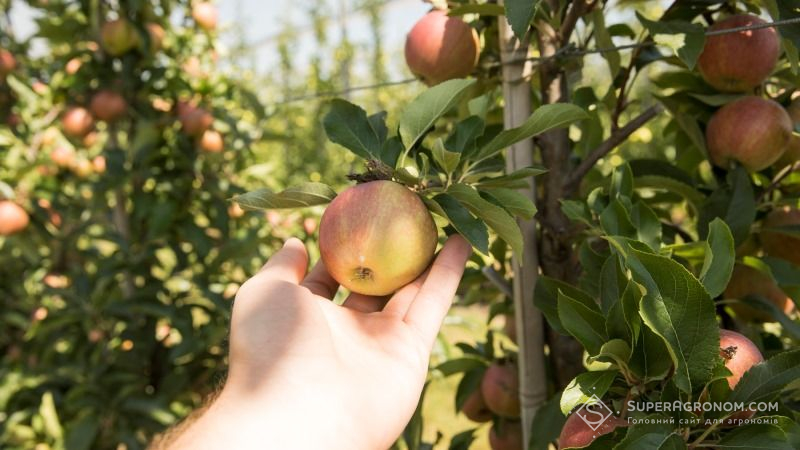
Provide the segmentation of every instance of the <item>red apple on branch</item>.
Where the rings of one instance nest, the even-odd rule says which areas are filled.
[[[435,10],[430,12],[417,22],[407,36],[405,47],[405,58],[411,72],[426,84],[430,86],[455,78],[462,78],[468,76],[476,67],[480,53],[480,46],[477,32],[460,18],[447,16],[446,12],[439,10]]]
[[[771,27],[707,36],[703,50],[697,62],[699,71],[708,84],[723,92],[747,92],[761,84],[771,73],[775,67],[781,51],[779,37],[775,29]],[[753,15],[744,14],[733,16],[715,23],[710,27],[710,31],[715,31],[764,24],[763,20]]]
[[[319,227],[319,244],[322,260],[333,278],[351,291],[368,295],[381,296],[390,294],[414,280],[425,270],[431,261],[437,244],[437,230],[429,212],[418,195],[399,183],[381,180],[356,185],[343,191],[332,201],[323,214]]]
[[[784,153],[792,136],[792,121],[782,106],[773,101],[754,96],[746,96],[724,105],[711,117],[706,130],[706,139],[709,155],[713,164],[728,169],[733,161],[737,162],[749,171],[760,171],[775,163]]]

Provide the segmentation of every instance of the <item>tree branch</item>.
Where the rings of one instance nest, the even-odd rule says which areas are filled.
[[[565,182],[565,194],[568,196],[574,193],[577,189],[584,176],[590,171],[599,160],[626,140],[631,134],[662,112],[663,108],[658,103],[647,109],[638,116],[630,121],[623,127],[613,131],[609,137],[589,153],[579,165],[572,172]]]
[[[559,43],[564,46],[568,42],[579,19],[594,8],[598,0],[587,1],[585,0],[574,0],[571,4],[565,16],[558,33]]]

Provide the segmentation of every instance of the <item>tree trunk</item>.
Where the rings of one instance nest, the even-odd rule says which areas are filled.
[[[514,272],[513,294],[517,337],[519,352],[520,395],[524,442],[530,442],[531,424],[539,408],[547,398],[547,380],[545,366],[544,343],[544,322],[541,312],[534,306],[532,295],[538,275],[537,232],[535,220],[520,220],[525,246],[523,255],[515,255],[513,262]],[[504,124],[506,129],[520,126],[531,114],[531,98],[530,85],[528,80],[531,73],[531,66],[529,62],[524,62],[528,49],[527,41],[521,42],[516,38],[507,22],[502,19],[500,26],[501,57],[504,64],[502,69],[504,102]],[[533,165],[534,144],[532,138],[512,145],[508,152],[506,166],[509,172]],[[535,203],[535,185],[533,181],[531,188],[520,191]]]

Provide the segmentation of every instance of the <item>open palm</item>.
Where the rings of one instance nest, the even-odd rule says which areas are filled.
[[[461,237],[451,237],[429,270],[415,281],[388,298],[382,298],[351,294],[340,307],[331,301],[339,286],[330,276],[321,262],[306,276],[308,257],[302,242],[290,239],[281,251],[275,254],[259,273],[245,283],[237,294],[233,311],[230,342],[230,372],[217,409],[225,408],[247,416],[258,416],[264,431],[263,440],[251,443],[247,448],[319,448],[386,449],[398,437],[414,412],[424,384],[431,348],[454,295],[471,248]],[[206,438],[184,443],[204,447],[210,442]],[[250,443],[253,437],[245,439],[240,434],[239,443]]]

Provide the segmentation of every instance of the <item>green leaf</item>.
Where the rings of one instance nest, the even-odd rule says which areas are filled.
[[[680,264],[668,258],[643,252],[632,250],[629,257],[637,259],[648,273],[658,290],[649,291],[640,304],[640,314],[645,324],[665,341],[671,358],[676,367],[674,378],[676,384],[683,392],[691,393],[693,388],[704,385],[711,377],[713,366],[719,352],[718,345],[719,341],[714,303],[700,282]]]
[[[714,298],[721,294],[727,286],[732,273],[735,261],[735,250],[733,237],[729,228],[723,220],[716,218],[709,224],[708,243],[708,248],[706,252],[703,265],[700,276],[700,280],[711,297]]]
[[[594,300],[588,294],[573,286],[560,280],[542,275],[544,276],[540,276],[535,286],[533,299],[534,305],[542,311],[551,327],[559,333],[565,335],[569,334],[559,318],[558,307],[559,294],[562,292],[571,298],[579,301],[587,305],[595,304]]]
[[[447,174],[452,174],[457,167],[460,160],[460,154],[446,150],[441,138],[438,138],[434,143],[432,150],[433,159],[440,168]]]
[[[480,189],[481,194],[487,194],[497,201],[497,203],[513,215],[521,217],[525,219],[532,219],[536,213],[537,209],[533,202],[527,197],[518,191],[504,188],[489,188],[485,189]]]
[[[288,188],[281,192],[275,193],[268,189],[261,189],[240,195],[233,198],[241,207],[247,210],[294,208],[298,208],[326,204],[333,200],[337,196],[331,187],[321,183],[309,182],[297,186]]]
[[[596,355],[602,346],[608,339],[605,329],[605,320],[597,304],[593,302],[589,303],[573,298],[561,291],[558,291],[558,316],[561,323],[565,329],[581,343],[590,355]]]
[[[634,186],[633,173],[631,168],[627,163],[618,167],[613,171],[610,184],[609,193],[609,197],[615,199],[621,197],[627,197],[629,198],[633,196],[633,188]]]
[[[756,216],[756,200],[751,181],[745,169],[738,167],[737,169],[728,173],[727,184],[714,191],[702,207],[698,221],[698,232],[703,239],[708,235],[710,222],[715,218],[720,217],[729,227],[735,243],[740,245],[750,234],[751,226]]]
[[[585,403],[595,394],[599,399],[605,395],[619,372],[615,370],[609,370],[607,371],[601,371],[587,372],[580,374],[573,379],[564,390],[560,403],[561,412],[565,415],[569,415],[574,408]]]
[[[665,357],[668,353],[665,342],[648,327],[642,327],[640,337],[635,342],[629,365],[630,368],[642,382],[659,381],[665,379],[670,372],[673,366],[671,358]]]
[[[794,383],[800,378],[800,350],[792,350],[775,355],[766,361],[754,366],[744,374],[729,397],[729,402],[741,402],[745,403],[756,402],[766,402],[774,400],[789,384]]]
[[[368,118],[366,112],[358,106],[341,99],[333,99],[330,104],[330,109],[323,119],[323,126],[328,137],[331,141],[348,149],[358,156],[365,159],[380,159],[383,141],[379,138],[379,132],[374,128],[375,124],[380,124],[379,117],[373,116]]]
[[[673,448],[670,442],[673,437],[679,437],[672,425],[665,423],[659,423],[654,420],[653,423],[638,423],[630,426],[624,438],[613,448],[628,450],[658,450],[662,448]],[[650,417],[663,419],[664,416],[650,416]],[[661,447],[667,445],[667,447]]]
[[[541,0],[507,0],[504,2],[505,10],[505,15],[514,33],[520,40],[524,39],[532,20]]]
[[[612,339],[602,345],[600,351],[594,356],[587,359],[591,362],[602,362],[616,365],[618,367],[627,371],[627,367],[631,356],[632,351],[628,343],[620,339]]]
[[[603,48],[612,48],[615,46],[612,40],[607,27],[606,28],[604,10],[597,8],[592,13],[592,19],[595,41],[598,47]],[[621,63],[620,53],[617,51],[602,52],[602,57],[606,60],[609,66],[612,81],[616,76],[620,69]]]
[[[778,426],[766,423],[760,424],[750,424],[736,427],[724,436],[719,442],[714,445],[714,448],[721,450],[734,449],[739,450],[743,449],[752,450],[793,450],[794,448],[788,441],[786,433]]]
[[[399,122],[399,134],[406,150],[410,150],[434,124],[439,118],[456,105],[466,90],[474,84],[476,80],[454,79],[442,83],[426,90],[408,104],[401,114]]]
[[[485,222],[473,217],[467,209],[455,198],[448,194],[439,194],[433,199],[441,208],[452,225],[472,246],[485,255],[489,253],[488,242],[488,232]]]
[[[629,213],[619,199],[613,199],[600,216],[600,223],[603,230],[607,235],[622,236],[630,238],[637,238],[638,231],[631,220]]]
[[[556,393],[553,397],[546,401],[538,410],[534,417],[531,430],[538,430],[531,434],[531,441],[528,450],[550,450],[550,443],[557,439],[567,418],[560,412],[560,403],[561,393]]]
[[[449,16],[462,16],[468,14],[477,14],[483,16],[502,16],[505,12],[503,6],[490,3],[484,3],[482,4],[465,4],[454,7],[448,13]]]
[[[43,394],[39,410],[39,414],[42,419],[45,431],[49,437],[56,440],[60,440],[62,438],[63,432],[55,405],[52,392],[48,391]]]
[[[542,174],[547,172],[547,169],[540,166],[531,166],[529,167],[521,168],[509,174],[501,176],[495,177],[484,178],[477,182],[476,184],[482,187],[508,187],[512,186],[514,182]]]
[[[637,12],[637,17],[642,24],[649,32],[657,43],[669,46],[686,65],[689,70],[693,69],[702,50],[705,42],[705,31],[702,25],[681,21],[652,21],[647,19]],[[671,36],[673,39],[664,39],[659,37],[664,35]]]
[[[646,244],[653,250],[658,251],[660,247],[662,239],[662,225],[657,215],[648,205],[641,201],[637,201],[633,206],[630,213],[631,221],[636,229],[636,235],[637,239]]]
[[[448,360],[435,367],[434,370],[442,373],[442,375],[446,377],[458,373],[467,372],[473,370],[487,367],[487,363],[485,359],[476,355],[465,355],[458,358]]]
[[[476,160],[481,161],[489,158],[503,149],[508,147],[515,143],[553,129],[565,127],[577,121],[587,118],[588,116],[584,110],[577,106],[565,103],[543,105],[537,108],[524,124],[517,128],[502,131],[479,150]]]
[[[476,149],[476,140],[483,134],[485,127],[485,122],[479,117],[475,116],[471,116],[457,123],[455,129],[445,142],[444,146],[447,150],[465,155],[472,154]]]
[[[98,433],[100,425],[100,420],[96,417],[92,415],[87,415],[75,421],[67,424],[67,434],[65,440],[65,448],[72,450],[86,450],[90,449]]]
[[[514,253],[520,258],[523,253],[523,238],[519,227],[517,223],[511,215],[503,209],[482,198],[474,188],[463,184],[456,184],[451,186],[447,189],[447,193],[464,205],[470,212],[482,220],[492,229],[496,232],[498,236],[510,245]]]
[[[629,283],[628,279],[620,266],[618,255],[612,254],[606,260],[603,265],[600,275],[600,303],[603,313],[607,314],[614,304],[618,303],[622,297],[624,291]]]

